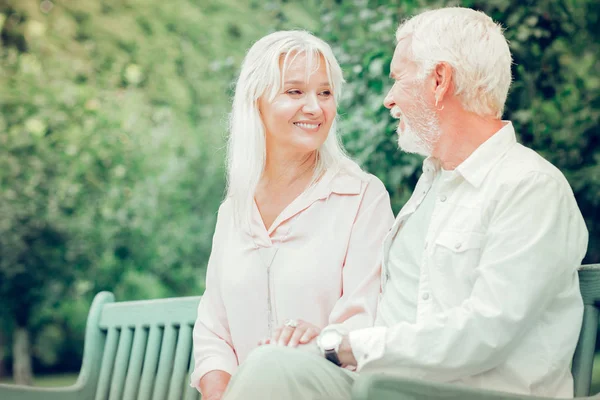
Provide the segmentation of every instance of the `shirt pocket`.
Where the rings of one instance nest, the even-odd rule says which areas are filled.
[[[478,232],[469,231],[465,232],[442,231],[435,240],[435,246],[433,250],[433,268],[431,268],[431,280],[434,293],[436,293],[442,307],[453,307],[459,305],[470,296],[476,276],[476,270],[479,264],[481,253],[485,239],[485,235]]]

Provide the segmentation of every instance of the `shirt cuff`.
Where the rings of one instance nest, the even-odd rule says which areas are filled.
[[[354,356],[357,361],[357,366],[356,371],[360,371],[367,363],[377,360],[383,357],[385,346],[385,341],[388,327],[373,327],[350,332],[349,336],[349,340]]]
[[[202,377],[208,373],[215,370],[220,370],[233,375],[237,368],[237,364],[225,360],[221,357],[215,356],[211,356],[201,361],[195,368],[191,375],[190,380],[190,386],[200,390],[199,383]]]

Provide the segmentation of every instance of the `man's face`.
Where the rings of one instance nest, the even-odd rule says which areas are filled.
[[[410,59],[410,37],[400,41],[396,47],[390,68],[390,75],[394,83],[384,100],[385,107],[391,110],[392,116],[400,120],[397,128],[398,138],[398,144],[401,149],[407,152],[430,156],[439,138],[440,131],[436,111],[433,105],[433,93],[426,90],[427,78],[419,79],[419,65]]]

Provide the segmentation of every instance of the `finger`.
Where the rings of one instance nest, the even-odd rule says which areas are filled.
[[[312,327],[308,329],[304,332],[304,333],[300,339],[300,344],[305,344],[311,341],[318,336],[319,333],[317,329],[316,329]]]
[[[274,331],[273,332],[269,342],[273,343],[277,343],[281,335],[281,333],[284,327],[279,327]]]
[[[270,338],[266,338],[264,339],[263,339],[258,342],[258,346],[266,345],[270,343]]]
[[[294,328],[287,326],[285,326],[282,330],[276,345],[282,346],[286,346],[289,342],[294,330]]]
[[[304,326],[298,326],[294,331],[292,335],[288,344],[288,346],[292,347],[296,347],[298,345],[301,338],[310,327]]]

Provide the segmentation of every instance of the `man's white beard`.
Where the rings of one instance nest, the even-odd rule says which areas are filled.
[[[435,120],[424,122],[424,129],[414,129],[406,119],[404,119],[404,129],[402,132],[399,125],[397,129],[398,137],[398,144],[401,149],[406,152],[419,154],[426,157],[430,156],[437,141],[439,136],[439,126]]]
[[[440,132],[439,124],[433,110],[430,110],[424,101],[420,100],[415,103],[411,110],[407,110],[416,117],[408,119],[405,114],[401,117],[404,123],[404,130],[400,130],[400,123],[397,128],[398,138],[398,144],[401,149],[406,152],[419,154],[427,157],[431,155],[434,147],[439,138]],[[393,117],[398,118],[401,114],[399,109],[396,105],[391,111]]]

